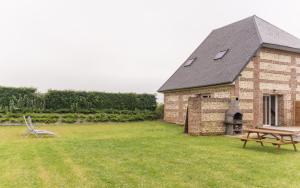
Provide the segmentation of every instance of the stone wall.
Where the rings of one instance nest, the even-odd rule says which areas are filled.
[[[200,135],[201,133],[201,98],[199,97],[190,97],[188,100],[189,111],[188,112],[188,133],[192,135]]]
[[[188,133],[191,135],[215,135],[224,134],[225,130],[224,122],[226,109],[228,111],[230,98],[203,98],[200,96],[195,97],[190,97],[188,101]]]
[[[227,85],[223,86],[215,86],[207,87],[192,89],[184,90],[169,92],[164,93],[164,120],[168,122],[179,124],[184,124],[186,117],[186,113],[188,102],[189,97],[194,97],[200,94],[208,95],[212,98],[229,98],[234,95],[234,90],[235,86],[233,85]],[[217,105],[213,108],[222,108],[217,104],[204,104],[206,109],[207,108],[212,108],[212,106]]]

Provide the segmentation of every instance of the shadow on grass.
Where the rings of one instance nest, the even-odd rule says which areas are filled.
[[[286,148],[282,147],[279,149],[278,150],[277,146],[267,145],[263,146],[257,145],[259,146],[250,145],[248,146],[247,144],[246,148],[243,148],[243,144],[242,143],[240,147],[235,146],[235,148],[238,148],[243,151],[251,151],[267,153],[271,154],[280,155],[285,155],[296,154],[299,152],[295,152],[293,148]]]
[[[48,135],[44,135],[38,136],[34,135],[30,134],[32,135],[21,135],[22,138],[27,139],[52,139],[60,137],[58,135],[52,136]]]

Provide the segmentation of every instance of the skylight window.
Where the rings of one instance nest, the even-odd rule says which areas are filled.
[[[223,58],[229,50],[228,48],[227,50],[225,50],[218,52],[214,58],[214,60],[218,60]]]
[[[188,59],[184,64],[184,68],[185,67],[192,65],[192,63],[196,60],[196,56],[195,58]]]

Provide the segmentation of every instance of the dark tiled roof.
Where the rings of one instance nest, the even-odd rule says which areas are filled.
[[[218,29],[212,31],[210,34],[194,52],[186,59],[196,58],[192,65],[184,67],[184,62],[158,91],[161,92],[171,90],[223,84],[232,83],[255,54],[258,49],[262,46],[298,52],[300,52],[300,39],[299,39],[269,23],[255,16],[253,16],[242,20]],[[230,49],[223,58],[218,60],[214,60],[217,53],[226,49]]]

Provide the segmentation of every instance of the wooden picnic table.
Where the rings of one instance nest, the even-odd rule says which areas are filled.
[[[257,142],[261,144],[261,146],[264,146],[263,142],[264,143],[270,143],[277,146],[278,149],[280,149],[280,146],[286,144],[292,144],[294,148],[294,151],[297,151],[296,145],[294,145],[298,143],[298,141],[294,141],[293,136],[294,136],[300,133],[298,132],[292,131],[274,130],[270,130],[262,128],[248,128],[250,129],[245,128],[243,132],[247,132],[247,136],[241,138],[241,141],[245,141],[244,142],[243,148],[245,148],[248,141],[253,141]],[[256,135],[255,137],[250,137],[251,132],[252,133]],[[274,140],[266,139],[270,137]]]

